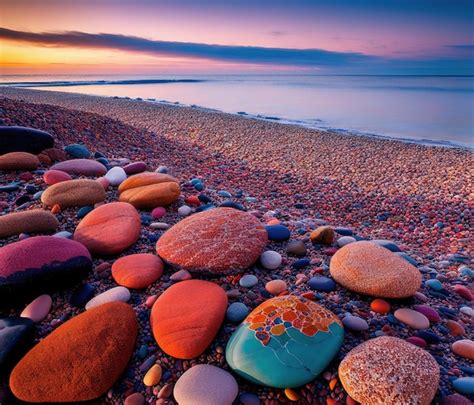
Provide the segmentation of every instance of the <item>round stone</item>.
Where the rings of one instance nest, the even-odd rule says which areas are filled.
[[[167,206],[178,200],[181,191],[179,185],[175,182],[152,184],[147,186],[132,188],[121,192],[119,200],[123,202],[128,202],[139,209],[152,209],[158,206]]]
[[[449,319],[447,322],[447,326],[452,336],[461,336],[465,334],[465,328],[459,323],[453,320]]]
[[[460,312],[465,315],[470,317],[474,317],[474,309],[470,307],[466,306],[464,306],[460,308]]]
[[[159,219],[166,215],[166,209],[163,207],[157,207],[152,210],[151,214],[154,219]]]
[[[311,278],[308,282],[309,287],[315,290],[320,291],[328,292],[333,291],[336,287],[336,283],[331,279],[327,277],[323,276],[316,276]]]
[[[272,270],[276,269],[281,265],[282,261],[282,257],[278,252],[274,251],[266,251],[262,253],[260,257],[260,261],[263,267],[267,269]]]
[[[85,247],[80,243],[64,238],[58,238],[51,236],[36,236],[12,243],[0,248],[0,304],[34,294],[37,295],[53,288],[73,283],[82,278],[92,267],[91,256]]]
[[[28,402],[75,402],[95,399],[106,393],[123,373],[133,352],[138,332],[138,322],[134,311],[128,304],[115,302],[100,306],[74,317],[53,331],[29,351],[16,366],[10,375],[10,387],[13,393],[18,399]]]
[[[248,274],[243,276],[242,276],[239,281],[239,283],[242,287],[246,288],[250,288],[254,286],[258,283],[258,278],[254,275]]]
[[[347,245],[338,250],[332,258],[330,264],[330,272],[334,280],[344,287],[357,293],[385,298],[401,298],[414,296],[421,284],[421,274],[416,268],[392,252],[385,248],[367,241],[359,241]]]
[[[467,358],[471,360],[474,360],[474,342],[471,340],[467,339],[463,339],[457,341],[452,344],[452,351],[456,354],[462,357]]]
[[[59,225],[59,222],[51,212],[39,209],[35,209],[26,211],[11,213],[6,215],[0,216],[0,239],[23,233],[45,233],[54,232]]]
[[[121,286],[115,287],[105,291],[102,293],[94,297],[86,303],[85,307],[86,311],[107,303],[120,301],[121,302],[127,302],[130,298],[130,292],[127,288]]]
[[[0,126],[0,155],[12,152],[28,152],[33,154],[37,154],[48,148],[52,148],[54,144],[54,139],[49,133],[36,129],[26,127],[14,126]]]
[[[58,183],[64,181],[72,180],[72,177],[67,173],[62,171],[56,170],[49,170],[44,173],[43,178],[45,183],[50,186]]]
[[[12,152],[0,156],[0,170],[5,171],[28,170],[35,170],[40,164],[38,157],[32,154],[25,152]]]
[[[127,175],[123,168],[116,166],[117,167],[112,167],[104,176],[108,181],[111,186],[117,186],[127,179]]]
[[[112,276],[117,283],[118,284],[128,288],[139,289],[146,288],[156,281],[163,275],[164,265],[161,259],[155,255],[143,253],[144,254],[135,254],[119,258],[112,266]]]
[[[428,318],[420,312],[407,308],[399,308],[394,313],[395,318],[401,322],[409,326],[414,329],[427,329],[431,326]]]
[[[347,393],[358,402],[369,405],[376,405],[383,404],[388,405],[416,403],[422,405],[429,405],[433,399],[438,389],[440,374],[439,366],[434,358],[424,350],[399,338],[384,336],[369,340],[352,349],[340,363],[338,373],[342,384]]]
[[[191,207],[187,206],[188,205],[184,205],[178,208],[178,215],[185,217],[186,216],[190,215],[192,211]]]
[[[336,242],[336,243],[340,248],[349,244],[357,241],[354,237],[350,236],[343,236],[339,238],[338,238]]]
[[[368,330],[369,326],[365,320],[359,317],[351,315],[346,315],[342,320],[343,323],[346,328],[350,330],[358,332]]]
[[[333,243],[335,235],[334,229],[330,226],[322,226],[320,227],[319,227],[310,234],[310,239],[312,243],[317,244],[330,245]]]
[[[189,271],[201,271],[213,273],[225,273],[233,271],[246,269],[258,259],[267,242],[267,234],[256,218],[251,214],[230,208],[216,208],[211,210],[195,214],[179,222],[163,234],[157,243],[157,251],[160,257],[172,265],[181,267]]]
[[[287,283],[283,280],[270,280],[272,281],[267,282],[265,286],[265,288],[270,294],[274,295],[278,295],[286,291],[287,289]]]
[[[71,174],[83,175],[88,176],[102,176],[106,174],[107,170],[104,165],[94,160],[84,159],[75,159],[62,162],[56,164],[51,167],[52,170],[59,170]]]
[[[121,252],[125,250],[136,242],[140,234],[141,223],[139,214],[133,206],[127,203],[113,202],[114,203],[105,204],[96,208],[81,220],[74,233],[74,239],[86,246],[91,253],[101,255],[113,255]]]
[[[99,182],[87,179],[76,179],[59,182],[47,188],[41,196],[41,201],[46,205],[51,207],[57,204],[62,208],[87,206],[104,201],[106,195],[104,189]]]
[[[178,380],[175,385],[173,393],[178,404],[187,405],[213,404],[226,405],[232,405],[238,394],[238,385],[234,377],[226,371],[212,365],[204,364],[198,364],[187,370]]]
[[[181,359],[192,359],[203,353],[212,342],[221,326],[225,316],[228,302],[226,293],[220,286],[211,282],[199,280],[186,280],[173,285],[160,295],[153,306],[150,319],[152,331],[156,341],[161,349],[170,356]]]
[[[286,227],[282,225],[278,224],[276,225],[269,225],[265,227],[268,235],[268,239],[272,241],[281,242],[289,239],[291,235],[290,230]]]
[[[36,323],[41,322],[49,314],[52,304],[52,298],[48,295],[41,295],[34,300],[24,309],[20,315],[21,317],[30,319]]]
[[[71,145],[67,145],[64,149],[65,152],[73,158],[82,158],[86,159],[90,157],[90,152],[85,145],[79,144],[69,144]]]
[[[430,279],[425,282],[425,285],[430,288],[436,291],[441,291],[443,288],[442,284],[439,280],[435,279]]]
[[[256,384],[279,388],[298,387],[306,384],[314,379],[326,368],[338,351],[343,341],[344,333],[342,323],[335,315],[323,307],[302,297],[290,295],[286,295],[267,300],[252,311],[231,337],[226,348],[226,359],[230,367],[238,374],[244,378]]]
[[[385,314],[389,313],[391,308],[389,303],[383,299],[377,298],[372,301],[370,305],[372,311],[373,311],[380,314]]]
[[[297,240],[293,241],[290,241],[287,246],[286,250],[288,255],[296,256],[300,257],[305,256],[307,251],[304,242]]]
[[[249,312],[249,308],[244,304],[240,302],[233,302],[228,308],[226,314],[227,319],[232,322],[237,323],[242,321],[247,316]]]

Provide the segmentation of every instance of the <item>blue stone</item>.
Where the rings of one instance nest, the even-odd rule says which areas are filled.
[[[91,206],[85,206],[80,208],[77,213],[77,218],[81,219],[82,218],[83,218],[95,208]]]
[[[439,280],[435,279],[430,279],[425,282],[425,285],[430,288],[436,291],[441,291],[443,288],[442,284]]]
[[[403,252],[396,252],[394,253],[410,263],[411,264],[416,267],[420,265],[419,264],[417,261],[407,254]]]
[[[301,203],[297,203],[293,206],[297,209],[304,209],[307,207],[303,204]]]
[[[228,308],[226,314],[228,320],[232,322],[236,323],[240,322],[245,319],[249,312],[249,308],[244,304],[240,302],[233,302]]]
[[[253,197],[246,197],[245,200],[249,203],[253,203],[257,202],[257,198]]]
[[[204,186],[201,182],[197,182],[199,183],[194,184],[194,188],[198,191],[200,191],[204,190]]]
[[[71,239],[73,235],[71,232],[67,231],[61,231],[51,236],[64,238]]]
[[[301,258],[303,259],[296,260],[292,265],[293,268],[297,270],[307,267],[311,263],[310,259],[306,258]]]
[[[74,158],[79,159],[83,158],[86,159],[90,157],[90,151],[84,145],[78,144],[73,144],[66,146],[64,149],[67,154]]]
[[[70,299],[70,304],[76,307],[81,307],[85,305],[94,295],[95,289],[91,284],[86,283],[77,288],[73,293]]]
[[[34,199],[32,200],[39,200],[44,192],[44,190],[41,190],[34,194],[32,198]]]
[[[222,197],[227,198],[232,198],[232,194],[227,191],[223,190],[219,191],[218,190],[217,194]]]
[[[197,208],[196,207],[196,212],[201,212],[206,211],[211,209],[216,208],[214,204],[208,203],[209,204],[202,205]]]
[[[245,405],[261,405],[261,402],[258,396],[255,395],[250,393],[242,393],[239,397],[240,404]]]
[[[25,191],[29,194],[33,194],[37,192],[37,188],[35,186],[31,185],[28,185],[25,187]]]
[[[286,227],[282,225],[269,225],[265,227],[267,231],[268,235],[268,237],[270,240],[279,242],[284,241],[289,239],[291,235],[290,230]]]
[[[441,342],[441,338],[433,332],[427,331],[419,331],[415,333],[415,336],[419,337],[423,339],[427,342],[431,344],[436,344]]]
[[[327,292],[333,291],[336,287],[336,283],[331,279],[327,277],[323,276],[316,276],[311,278],[308,282],[309,287],[315,290]]]
[[[231,201],[225,201],[218,206],[223,207],[233,208],[242,211],[246,211],[246,210],[241,204]]]
[[[338,227],[334,228],[334,231],[341,235],[346,236],[351,236],[353,235],[353,231],[351,229],[343,227]]]
[[[460,269],[460,275],[464,277],[467,277],[474,278],[474,271],[471,269],[467,267],[462,267],[464,268]]]
[[[358,332],[368,330],[369,326],[365,320],[359,317],[351,315],[347,315],[349,316],[345,316],[342,320],[344,326],[350,330]]]
[[[148,350],[146,345],[141,345],[137,353],[137,357],[140,359],[144,359],[148,353]]]
[[[3,186],[0,186],[0,192],[12,192],[16,191],[19,187],[19,183],[14,182],[16,183],[11,183],[7,185]]]
[[[198,197],[198,198],[202,203],[207,204],[205,203],[210,203],[212,201],[211,198],[204,194],[200,194]]]
[[[247,274],[248,275],[244,275],[239,281],[239,283],[242,287],[249,288],[250,288],[254,286],[258,283],[258,280],[256,276],[255,275]]]
[[[20,358],[26,353],[33,342],[35,326],[32,320],[28,318],[14,317],[0,318],[0,377],[7,377],[11,369]]]
[[[191,185],[195,186],[194,185],[201,182],[201,180],[197,178],[194,178],[190,181]]]
[[[109,161],[105,158],[100,158],[96,159],[97,161],[107,168],[108,168],[109,164]]]
[[[375,243],[393,252],[401,252],[401,250],[398,246],[398,245],[393,242],[389,240],[379,239],[377,239],[370,242]]]
[[[105,158],[105,155],[99,151],[95,151],[97,152],[94,152],[94,158]]]
[[[460,377],[462,378],[458,378],[452,382],[454,389],[460,393],[469,395],[474,394],[474,377]]]

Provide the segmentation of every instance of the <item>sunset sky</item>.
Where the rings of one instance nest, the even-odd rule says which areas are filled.
[[[0,60],[2,74],[65,74],[76,73],[157,74],[299,72],[332,74],[473,74],[473,34],[474,2],[461,0],[398,0],[260,1],[228,1],[220,0],[182,1],[138,0],[132,1],[90,0],[0,0]]]

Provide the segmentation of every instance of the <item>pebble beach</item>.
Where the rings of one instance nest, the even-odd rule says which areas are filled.
[[[472,184],[473,180],[472,151],[325,132],[201,109],[125,99],[10,88],[0,89],[0,126],[33,128],[50,134],[54,145],[43,135],[44,146],[35,151],[33,142],[14,142],[0,133],[0,265],[0,325],[1,403],[88,401],[95,404],[347,404],[470,404],[474,399],[474,285]],[[37,286],[20,279],[21,274],[40,267]],[[6,332],[17,321],[26,333],[14,337]],[[80,363],[86,366],[87,378],[76,379]],[[57,269],[70,274],[56,286]],[[62,383],[51,370],[68,377]],[[50,367],[39,375],[42,360]],[[111,349],[105,361],[100,353]]]

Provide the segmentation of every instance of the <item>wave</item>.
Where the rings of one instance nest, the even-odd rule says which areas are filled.
[[[14,87],[66,87],[73,86],[96,85],[123,85],[146,84],[156,84],[179,83],[196,83],[208,81],[203,79],[139,79],[137,80],[115,80],[109,81],[105,80],[87,81],[62,81],[28,82],[8,82],[0,83],[1,86]]]

